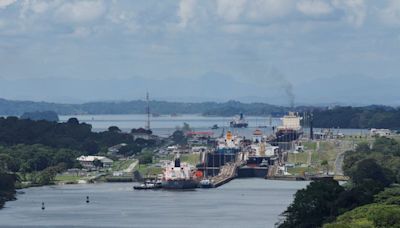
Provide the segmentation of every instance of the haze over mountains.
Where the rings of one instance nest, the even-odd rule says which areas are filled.
[[[347,77],[345,76],[302,81],[293,85],[289,82],[282,83],[279,78],[272,78],[264,81],[243,79],[233,77],[217,73],[209,73],[196,78],[182,78],[154,79],[137,77],[133,78],[101,79],[51,79],[47,78],[31,79],[2,79],[0,85],[0,97],[5,99],[20,100],[42,101],[62,103],[81,103],[95,101],[125,101],[143,99],[148,90],[152,99],[164,101],[195,102],[213,101],[220,102],[235,100],[248,103],[257,102],[286,106],[290,106],[291,100],[287,90],[292,90],[295,105],[328,105],[332,104],[353,105],[363,105],[378,104],[395,106],[400,105],[400,99],[397,95],[397,90],[400,86],[400,82],[389,78],[383,79],[358,76]]]

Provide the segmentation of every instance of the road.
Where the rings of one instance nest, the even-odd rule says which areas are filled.
[[[338,141],[339,144],[337,148],[339,151],[334,164],[335,169],[334,171],[335,175],[344,175],[343,170],[343,166],[344,156],[345,152],[353,149],[354,145],[353,144],[355,143],[344,141]]]
[[[128,173],[129,173],[133,172],[134,168],[135,168],[139,161],[136,159],[129,165],[129,167],[123,170],[123,172]]]

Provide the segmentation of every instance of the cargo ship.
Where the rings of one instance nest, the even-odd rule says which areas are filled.
[[[248,123],[244,118],[244,116],[242,112],[239,116],[239,117],[236,118],[230,122],[230,127],[235,128],[246,128],[248,127]]]
[[[164,173],[164,178],[162,182],[162,188],[165,189],[176,190],[193,189],[197,187],[198,186],[198,182],[194,177],[193,173],[193,169],[189,164],[185,163],[181,163],[179,156],[177,156],[174,161],[174,162],[169,163],[165,168]]]
[[[300,123],[300,122],[302,118],[300,117],[296,114],[292,112],[289,112],[289,114],[284,116],[281,120],[282,120],[282,125],[278,127],[276,132],[275,134],[276,138],[276,142],[288,142],[295,141],[300,138],[300,137],[303,133]]]

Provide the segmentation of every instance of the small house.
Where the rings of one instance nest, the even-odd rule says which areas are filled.
[[[113,160],[103,156],[81,156],[77,158],[77,159],[82,166],[83,167],[89,169],[97,168],[96,167],[96,160],[100,162],[100,167],[105,168],[109,168],[112,166]]]

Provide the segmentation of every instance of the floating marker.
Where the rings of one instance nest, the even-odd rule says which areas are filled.
[[[45,210],[44,202],[42,202],[42,206],[41,209],[44,210]]]
[[[91,202],[89,200],[89,196],[86,196],[86,203],[87,203]]]

